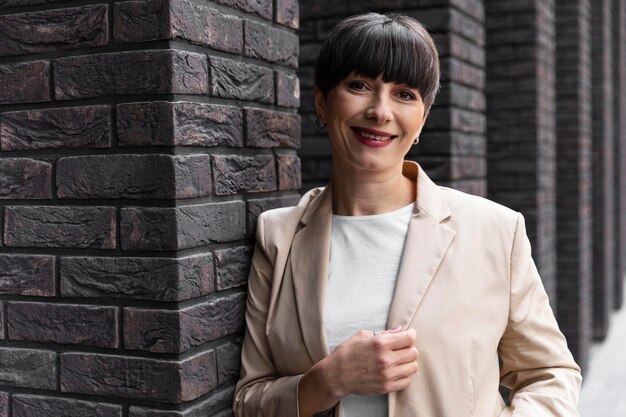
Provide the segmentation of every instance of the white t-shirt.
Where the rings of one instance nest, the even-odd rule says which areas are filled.
[[[333,215],[332,224],[328,281],[326,289],[324,313],[324,322],[329,348],[331,352],[340,344],[359,330],[385,330],[409,223],[415,203],[395,211],[377,215],[361,216],[345,216]],[[342,416],[347,417],[387,417],[387,395],[373,396],[349,395],[342,400]]]

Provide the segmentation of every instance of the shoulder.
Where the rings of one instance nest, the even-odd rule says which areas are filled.
[[[290,245],[293,237],[299,229],[302,218],[304,214],[312,203],[319,199],[325,188],[321,187],[310,190],[303,195],[297,205],[272,209],[265,211],[259,215],[257,222],[257,227],[256,238],[258,243],[265,247],[268,252],[272,252],[272,249],[286,245]]]
[[[503,205],[483,197],[470,194],[446,187],[438,187],[443,195],[451,213],[450,221],[459,226],[481,232],[486,233],[494,231],[508,235],[513,236],[520,222],[523,222],[523,216],[518,212]]]

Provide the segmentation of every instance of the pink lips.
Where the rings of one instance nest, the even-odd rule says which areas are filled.
[[[392,133],[366,128],[360,128],[353,127],[351,128],[354,133],[356,138],[362,143],[368,146],[373,147],[379,148],[387,146],[395,139],[396,135],[390,134]],[[388,140],[377,140],[366,137],[361,134],[361,131],[371,135],[392,137]]]

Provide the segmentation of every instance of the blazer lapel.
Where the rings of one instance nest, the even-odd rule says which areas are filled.
[[[417,164],[408,162],[404,165],[404,175],[413,178],[417,177],[417,200],[416,209],[410,221],[391,307],[388,318],[388,327],[401,326],[406,329],[412,320],[431,282],[455,235],[454,230],[441,223],[450,216],[450,211],[442,195],[442,191],[423,173]]]
[[[297,312],[300,322],[305,346],[313,362],[316,363],[329,354],[326,336],[323,326],[323,311],[325,302],[324,298],[328,272],[332,215],[332,193],[329,186],[322,193],[316,201],[312,203],[304,214],[301,221],[304,227],[296,233],[292,246],[290,265],[291,269]]]

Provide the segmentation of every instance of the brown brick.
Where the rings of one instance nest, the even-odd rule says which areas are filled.
[[[180,411],[168,410],[161,410],[137,406],[131,406],[129,409],[129,417],[201,417],[212,416],[219,417],[215,414],[221,410],[232,408],[232,400],[234,396],[234,385],[223,386],[213,391],[204,399],[200,402]]]
[[[222,345],[221,345],[216,348],[217,361],[218,377],[218,381],[220,385],[239,378],[240,373],[241,341],[230,341]]]
[[[269,155],[258,155],[254,156],[238,155],[211,155],[214,172],[215,190],[216,195],[230,195],[245,192],[271,191],[276,190],[276,173],[273,156]]]
[[[43,161],[27,158],[5,158],[0,160],[0,199],[44,199],[51,198],[51,176],[52,168],[51,164]]]
[[[288,196],[284,196],[267,198],[257,199],[251,199],[247,200],[247,206],[246,210],[247,220],[247,236],[254,236],[256,230],[257,218],[264,211],[280,207],[293,206],[297,204],[300,199],[299,195],[292,195]]]
[[[61,416],[66,417],[122,417],[122,405],[108,404],[100,402],[92,402],[73,399],[48,397],[28,394],[17,394],[12,396],[13,412],[13,417],[57,417]]]
[[[117,2],[115,10],[115,35],[116,42],[139,42],[160,39],[174,39],[179,38],[187,40],[193,43],[232,53],[241,53],[243,40],[243,25],[239,17],[226,15],[216,10],[184,0],[176,0],[169,2],[162,0],[151,0],[149,1],[137,1]]]
[[[296,0],[276,0],[276,15],[275,19],[277,23],[290,27],[294,29],[299,29],[299,2]]]
[[[278,166],[278,180],[279,190],[298,190],[301,186],[301,167],[300,158],[295,155],[280,154],[275,156]]]
[[[50,256],[36,255],[26,255],[0,254],[0,294],[12,294],[38,296],[50,296],[55,295],[55,286],[54,257]]]
[[[0,25],[3,29],[0,33],[0,56],[21,55],[63,49],[70,49],[102,46],[107,44],[107,5],[94,5],[82,7],[49,10],[38,12],[23,13],[0,16]]]
[[[42,4],[46,2],[46,0],[0,0],[0,8],[18,7],[23,6],[28,6]],[[59,1],[64,1],[62,0],[47,0],[47,2],[51,3]]]
[[[186,206],[175,208],[121,208],[121,233],[122,247],[126,250],[175,250],[196,247],[218,242],[226,242],[239,239],[245,236],[245,203],[237,201]]]
[[[253,21],[246,21],[244,28],[244,55],[246,56],[284,65],[294,68],[298,67],[299,40],[296,34],[291,32]]]
[[[115,348],[118,344],[118,338],[117,307],[110,307],[68,304],[59,304],[24,302],[9,302],[7,308],[7,322],[8,338],[14,340],[21,340],[85,345],[109,348]]]
[[[5,392],[0,392],[0,417],[9,417],[9,394]]]
[[[246,126],[247,146],[268,148],[277,147],[282,147],[296,149],[300,146],[301,126],[301,122],[300,117],[296,114],[288,112],[280,112],[261,109],[246,108]]]
[[[189,198],[209,195],[211,191],[210,159],[207,155],[172,156],[168,155],[108,155],[104,156],[85,156],[62,158],[57,161],[57,194],[59,198],[153,198],[157,199],[168,198]],[[107,182],[101,182],[103,177],[107,178]]]
[[[56,353],[51,351],[0,347],[0,384],[12,386],[53,390],[57,388],[56,383],[57,378]]]
[[[250,0],[216,0],[216,4],[217,3],[232,7],[237,8],[249,13],[253,13],[258,15],[268,20],[272,19],[272,1]]]
[[[5,112],[0,117],[0,146],[3,151],[43,149],[50,148],[108,148],[111,144],[111,112],[109,106],[84,106],[67,108]]]
[[[5,337],[4,322],[5,324],[4,315],[4,301],[0,301],[0,340],[3,340]],[[0,417],[2,416],[2,413],[0,413]],[[1,402],[1,398],[0,396],[0,400]],[[0,408],[1,410],[1,405]]]
[[[0,65],[0,104],[32,103],[50,101],[50,66],[49,62],[41,61],[34,62]]]
[[[138,358],[88,353],[61,353],[61,391],[75,393],[99,395],[108,395],[139,400],[149,400],[170,403],[179,403],[197,398],[213,390],[217,384],[215,352],[207,351],[182,361],[171,361],[143,358]]]
[[[276,104],[279,106],[296,108],[300,106],[300,82],[298,77],[295,73],[291,75],[281,71],[276,71]]]
[[[49,247],[113,249],[116,245],[115,233],[116,217],[115,208],[107,207],[76,207],[40,206],[25,207],[21,206],[5,207],[5,231],[4,236],[6,245],[16,247]]]
[[[239,286],[245,285],[247,282],[253,252],[253,248],[249,246],[221,249],[215,251],[215,255],[217,286],[219,291]]]
[[[207,65],[206,56],[188,52],[170,50],[166,51],[149,50],[100,54],[56,59],[54,63],[55,85],[55,97],[60,100],[95,97],[110,95],[156,94],[163,93],[186,94],[204,94],[207,90]]]
[[[183,352],[218,338],[241,331],[244,323],[245,299],[245,293],[235,293],[195,305],[179,311],[132,308],[124,308],[124,330],[125,337],[124,344],[126,348],[160,353]]]
[[[117,106],[117,122],[119,143],[123,146],[151,146],[155,145],[172,146],[176,145],[189,146],[218,146],[239,147],[243,145],[243,136],[242,131],[243,121],[242,110],[236,107],[201,103],[185,102],[148,102],[144,103],[121,104]]]
[[[213,256],[209,253],[180,258],[74,257],[61,257],[60,269],[61,295],[74,297],[116,297],[168,301],[180,301],[206,295],[214,290]]]
[[[211,77],[210,94],[216,96],[226,98],[232,98],[249,101],[257,101],[270,104],[274,103],[273,71],[268,68],[239,62],[227,59],[212,56],[209,60],[210,71]]]

